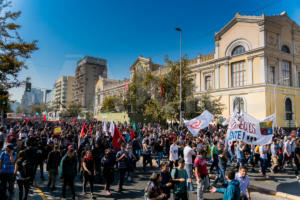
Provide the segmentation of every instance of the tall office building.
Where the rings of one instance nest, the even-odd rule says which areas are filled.
[[[31,88],[31,92],[26,92],[25,90],[21,100],[21,104],[27,107],[33,106],[34,105],[43,103],[44,96],[44,92],[40,89],[35,88]]]
[[[107,78],[107,62],[105,59],[101,59],[87,56],[82,59],[83,60],[78,61],[77,66],[75,73],[75,79],[73,87],[73,102],[81,104],[82,107],[88,110],[92,111],[93,109],[95,97],[95,86],[100,76],[104,78]]]
[[[63,107],[66,106],[71,103],[72,103],[73,99],[73,86],[75,78],[72,76],[62,76],[56,81],[54,85],[52,101],[53,101],[53,106],[57,108],[58,108],[59,111],[61,111],[65,108]]]

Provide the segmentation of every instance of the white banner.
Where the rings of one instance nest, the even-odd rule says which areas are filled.
[[[242,141],[248,144],[258,145],[262,145],[271,143],[272,142],[273,132],[273,120],[274,122],[275,118],[273,115],[268,117],[264,120],[260,121],[251,116],[246,113],[241,113],[243,114],[233,114],[230,118],[228,126],[226,138],[227,142],[236,141]]]
[[[213,121],[214,119],[214,117],[209,111],[205,110],[202,114],[195,118],[190,120],[184,120],[185,125],[186,125],[189,130],[193,135],[197,135],[201,129],[203,129],[209,126],[209,123]]]

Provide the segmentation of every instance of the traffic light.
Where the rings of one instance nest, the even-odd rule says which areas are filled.
[[[31,83],[30,82],[26,82],[26,86],[25,91],[27,92],[31,92]]]
[[[184,102],[182,100],[181,104],[181,108],[180,106],[181,111],[184,111]]]
[[[9,96],[8,91],[6,91],[0,90],[0,103],[2,108],[5,108],[8,104]]]

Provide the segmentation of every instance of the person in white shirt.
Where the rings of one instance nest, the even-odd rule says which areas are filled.
[[[187,146],[185,146],[183,151],[185,163],[185,168],[187,172],[188,178],[191,179],[192,179],[193,162],[192,157],[192,156],[196,154],[195,153],[193,149],[191,148],[192,144],[192,141],[188,140],[190,141],[187,141]],[[193,190],[193,185],[191,184],[189,184],[190,189]]]
[[[264,178],[267,178],[266,173],[266,169],[268,165],[267,163],[268,161],[267,157],[268,147],[267,149],[266,145],[260,145],[259,149],[260,157],[261,170],[261,174],[262,174]]]
[[[241,198],[243,200],[251,200],[249,188],[250,184],[250,182],[249,178],[247,174],[247,168],[245,166],[241,166],[238,173],[236,173],[235,180],[238,180],[240,184]]]
[[[170,163],[170,170],[172,170],[174,163],[176,168],[178,165],[178,147],[177,142],[175,139],[173,143],[170,147],[169,159]]]

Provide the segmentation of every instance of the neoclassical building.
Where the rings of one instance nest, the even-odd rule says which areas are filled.
[[[276,112],[277,116],[277,125],[281,127],[300,127],[300,84],[299,80],[300,74],[300,27],[283,12],[282,14],[273,16],[244,16],[237,13],[234,18],[223,27],[220,31],[216,33],[214,38],[215,44],[215,52],[204,56],[199,55],[198,57],[190,61],[190,68],[195,81],[195,96],[199,96],[208,91],[214,96],[218,97],[221,96],[221,100],[225,107],[223,114],[224,117],[228,117],[236,110],[242,110],[259,119],[262,119]]]

